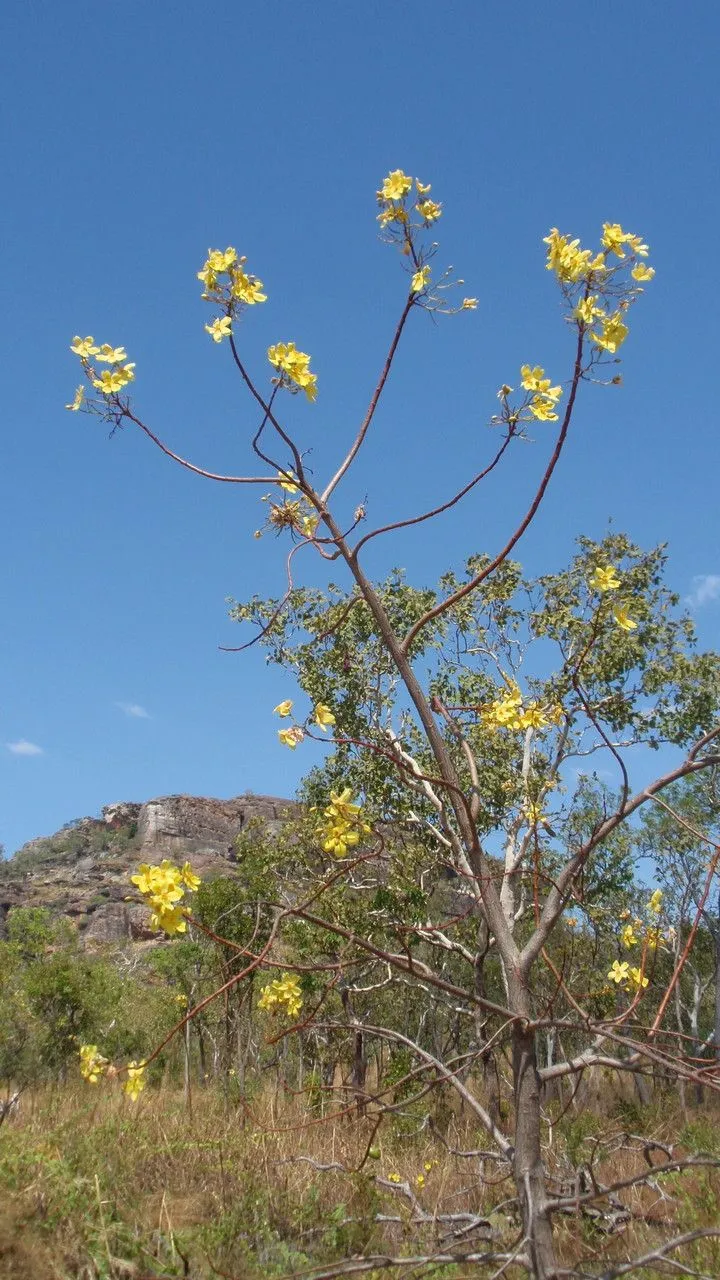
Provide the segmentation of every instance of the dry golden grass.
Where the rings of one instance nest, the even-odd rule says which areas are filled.
[[[252,1103],[252,1113],[210,1088],[196,1092],[191,1115],[176,1091],[148,1088],[136,1105],[109,1088],[69,1087],[23,1095],[21,1111],[0,1129],[0,1200],[4,1206],[0,1230],[0,1280],[138,1280],[147,1276],[184,1276],[204,1280],[219,1273],[242,1280],[287,1276],[323,1262],[364,1254],[433,1252],[448,1226],[421,1222],[401,1184],[407,1183],[426,1215],[471,1214],[489,1217],[496,1241],[518,1238],[511,1206],[512,1186],[489,1165],[449,1155],[447,1146],[466,1150],[485,1143],[468,1119],[446,1109],[442,1115],[444,1141],[413,1121],[385,1122],[373,1139],[373,1118],[319,1121],[306,1099],[285,1096],[270,1088]],[[589,1272],[657,1247],[668,1236],[718,1222],[720,1179],[715,1169],[692,1169],[618,1194],[633,1216],[616,1234],[608,1234],[608,1222],[577,1214],[557,1217],[558,1248],[565,1265],[584,1265]],[[548,1134],[548,1160],[559,1181],[571,1187],[573,1169],[588,1163],[601,1135],[616,1134],[614,1150],[606,1159],[597,1147],[595,1177],[607,1184],[646,1168],[640,1145],[620,1140],[622,1122],[585,1116],[567,1118]],[[720,1252],[715,1241],[701,1241],[681,1255],[686,1264],[701,1263],[707,1275],[720,1275]],[[683,1123],[666,1111],[642,1117],[645,1127],[659,1141],[675,1141]],[[492,1274],[480,1263],[433,1269],[434,1280]],[[714,1126],[697,1119],[695,1149],[712,1144]],[[368,1274],[377,1278],[405,1273],[382,1268]],[[476,1249],[488,1231],[477,1228],[471,1242]],[[650,1157],[659,1164],[666,1158],[656,1149]],[[370,1141],[379,1152],[365,1159]],[[343,1167],[321,1171],[311,1163]],[[662,1271],[644,1270],[634,1275],[660,1275]],[[396,1221],[377,1223],[377,1213]]]

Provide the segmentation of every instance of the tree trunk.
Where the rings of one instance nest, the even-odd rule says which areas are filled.
[[[714,1052],[716,1060],[720,1063],[720,928],[714,933],[715,953],[715,996],[714,1019]]]
[[[515,1099],[515,1131],[514,1176],[533,1280],[551,1280],[559,1273],[554,1248],[551,1219],[548,1210],[544,1166],[541,1149],[540,1083],[537,1065],[535,1036],[520,1023],[516,1023],[512,1035],[513,1074]]]

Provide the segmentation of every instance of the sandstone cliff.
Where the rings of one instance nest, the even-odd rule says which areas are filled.
[[[0,937],[8,911],[17,906],[43,907],[73,920],[87,945],[156,938],[147,928],[148,912],[141,904],[126,900],[133,892],[128,878],[139,864],[169,858],[181,863],[188,858],[201,876],[231,874],[235,855],[234,840],[252,820],[259,820],[272,835],[298,806],[281,798],[248,794],[227,800],[181,795],[162,797],[143,803],[122,803],[105,806],[99,819],[83,818],[52,836],[31,841],[0,867]]]

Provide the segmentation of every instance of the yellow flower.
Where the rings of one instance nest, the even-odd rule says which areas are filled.
[[[232,331],[232,322],[230,316],[225,316],[220,318],[216,318],[211,325],[205,325],[204,327],[216,343],[220,343],[224,338],[229,337]]]
[[[187,860],[181,869],[181,876],[183,884],[188,891],[195,892],[199,887],[201,883],[200,877],[193,871],[190,864]]]
[[[533,397],[529,407],[530,411],[535,418],[540,421],[558,421],[558,415],[555,411],[556,402],[552,399],[539,395]]]
[[[408,193],[412,186],[412,178],[407,176],[401,169],[390,172],[383,182],[381,190],[379,194],[383,199],[387,201],[391,200],[398,201],[402,200]]]
[[[92,385],[106,395],[116,394],[122,390],[128,383],[134,379],[134,362],[121,366],[101,371],[100,378],[92,378]]]
[[[95,353],[98,361],[113,364],[119,364],[127,361],[127,354],[123,346],[113,347],[109,344],[103,344]]]
[[[552,228],[548,236],[543,239],[548,246],[546,268],[555,272],[559,280],[564,283],[574,283],[585,277],[593,270],[602,270],[604,265],[602,255],[597,256],[593,259],[591,250],[580,249],[578,239],[570,241],[567,237],[560,235],[558,228]]]
[[[329,726],[334,725],[336,721],[335,717],[330,708],[324,704],[320,703],[315,706],[314,715],[316,723],[320,728],[324,730]]]
[[[79,357],[87,359],[98,354],[99,348],[95,346],[93,337],[89,336],[84,339],[76,335],[73,339],[70,349],[73,353],[77,354]]]
[[[123,1087],[123,1091],[130,1097],[133,1102],[137,1101],[141,1092],[145,1087],[144,1073],[145,1067],[145,1063],[140,1063],[133,1061],[128,1064],[127,1071],[127,1079]]]
[[[429,282],[431,274],[431,269],[429,265],[425,265],[413,274],[411,281],[411,292],[420,292],[425,289]]]
[[[637,944],[638,940],[632,924],[626,924],[621,931],[620,938],[622,946],[627,949],[630,949]]]
[[[548,722],[547,716],[544,710],[537,701],[531,701],[523,710],[520,716],[520,727],[524,729],[539,729],[547,726]]]
[[[617,574],[617,570],[612,566],[603,567],[597,566],[594,570],[589,580],[590,585],[592,588],[601,592],[612,591],[620,587],[620,580]]]
[[[497,393],[497,399],[506,399],[508,395],[512,394],[513,387],[507,384],[503,384],[500,388]]]
[[[600,333],[592,332],[591,336],[596,346],[600,347],[611,353],[615,353],[625,340],[629,331],[628,327],[624,324],[620,311],[616,311],[612,316],[605,316],[602,321],[602,328]]]
[[[298,492],[298,483],[293,479],[289,479],[288,476],[292,476],[293,472],[289,472],[287,476],[281,472],[277,473],[281,489],[293,494]]]
[[[630,233],[624,233],[620,224],[603,223],[603,228],[602,243],[606,250],[613,253],[619,258],[624,258],[625,254],[624,245],[632,242],[636,238]]]
[[[430,1173],[433,1167],[433,1163],[427,1160],[424,1164],[424,1169],[426,1173]]]
[[[290,728],[278,731],[278,737],[281,743],[294,750],[298,744],[302,742],[304,738],[304,732],[300,727],[292,726]]]
[[[267,295],[263,293],[263,282],[256,277],[248,275],[239,268],[231,273],[231,291],[233,296],[248,305],[253,305],[267,300]]]
[[[276,979],[267,984],[263,990],[258,1000],[258,1008],[268,1011],[273,1011],[277,1005],[284,1008],[289,1017],[297,1017],[301,1011],[303,1003],[299,977],[289,973],[283,973],[281,979]]]
[[[317,395],[317,376],[310,372],[309,367],[311,357],[306,353],[298,350],[294,342],[275,344],[268,348],[267,354],[269,362],[296,385],[304,390],[309,400],[314,401]]]
[[[81,1045],[79,1052],[80,1060],[80,1073],[88,1083],[97,1084],[100,1077],[106,1070],[108,1066],[108,1060],[99,1053],[97,1045]]]
[[[587,326],[593,324],[596,317],[605,317],[604,309],[596,305],[597,301],[598,295],[590,295],[586,298],[580,299],[577,303],[572,313],[574,318]]]
[[[237,252],[233,247],[228,247],[224,252],[219,250],[208,250],[208,258],[204,268],[217,273],[227,272],[237,259]]]
[[[442,212],[442,208],[440,204],[428,199],[423,199],[415,206],[426,224],[430,224],[441,216]]]
[[[634,254],[635,254],[645,257],[649,254],[649,246],[642,242],[642,236],[633,235],[628,238],[628,242]]]
[[[631,271],[632,278],[639,282],[648,282],[653,279],[656,270],[642,263],[638,263]]]
[[[185,918],[185,910],[181,907],[169,907],[161,906],[152,912],[150,920],[151,928],[162,930],[170,936],[187,931],[187,922]]]
[[[301,530],[304,536],[311,539],[314,536],[318,522],[318,517],[315,515],[306,515],[301,518]]]
[[[85,389],[83,385],[77,387],[72,403],[65,404],[65,408],[71,411],[77,411],[82,407],[85,395]]]
[[[419,1189],[423,1188],[425,1184],[425,1175],[421,1173],[416,1176],[416,1184]]]
[[[388,1181],[397,1184],[401,1183],[401,1178],[399,1174],[395,1172],[391,1172],[388,1176]]]
[[[630,632],[637,628],[637,622],[631,619],[628,614],[625,606],[617,606],[613,611],[613,616],[617,625],[627,632]]]
[[[383,228],[395,221],[405,225],[408,221],[408,215],[402,206],[390,204],[383,209],[376,217],[382,228]]]
[[[644,989],[649,985],[649,978],[643,974],[640,968],[632,967],[629,973],[629,977],[630,985],[636,990]]]
[[[281,717],[288,717],[291,713],[293,705],[293,701],[289,699],[286,699],[279,704],[274,708],[273,713],[278,715]]]
[[[559,385],[551,386],[551,379],[544,376],[545,372],[543,368],[539,366],[532,368],[528,364],[521,366],[521,384],[524,389],[552,402],[556,402],[562,395],[562,389]]]
[[[529,801],[524,806],[524,812],[529,825],[536,825],[545,821],[545,814],[540,803]]]
[[[470,310],[477,309],[478,305],[478,299],[474,297],[467,297],[469,298],[464,298],[461,305],[461,309]]]
[[[618,962],[616,959],[607,975],[607,978],[619,985],[625,983],[628,978],[630,967],[628,962]]]
[[[653,893],[648,903],[648,910],[655,914],[660,914],[662,909],[663,891],[660,889],[656,889]]]
[[[415,185],[418,195],[423,196],[428,195],[431,189],[431,184],[422,184],[419,179],[415,179]]]

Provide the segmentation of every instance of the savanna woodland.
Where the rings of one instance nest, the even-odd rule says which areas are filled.
[[[641,235],[606,221],[591,248],[553,227],[536,264],[560,293],[567,346],[565,369],[540,367],[541,351],[520,351],[516,368],[499,370],[482,467],[428,508],[373,528],[371,495],[353,492],[353,467],[372,433],[397,351],[420,323],[473,324],[478,303],[445,266],[436,237],[444,209],[429,185],[396,169],[377,191],[379,239],[398,259],[398,299],[386,354],[361,422],[348,429],[334,471],[318,477],[301,428],[322,389],[322,365],[281,333],[260,367],[250,367],[242,337],[267,292],[236,248],[212,249],[198,274],[210,338],[234,367],[246,398],[247,475],[219,474],[175,452],[159,426],[146,422],[132,394],[137,369],[124,348],[78,336],[71,344],[82,378],[69,408],[117,431],[132,428],[202,483],[233,485],[261,511],[256,536],[277,538],[279,589],[230,604],[241,650],[260,645],[277,671],[277,703],[264,729],[308,761],[299,805],[278,833],[242,831],[232,874],[201,881],[190,863],[128,866],[128,891],[144,901],[159,942],[141,954],[84,955],[71,931],[41,911],[15,910],[1,952],[0,1068],[6,1085],[0,1158],[39,1271],[54,1248],[55,1275],[234,1277],[599,1277],[720,1274],[718,1095],[720,1089],[719,656],[696,651],[692,624],[664,580],[664,548],[641,549],[619,531],[596,543],[580,535],[566,569],[529,578],[516,557],[542,504],[562,503],[563,449],[588,397],[622,397],[620,365],[652,294],[653,267]],[[420,546],[457,504],[474,504],[482,526],[484,481],[507,475],[507,528],[481,530],[488,553],[462,547],[437,584],[413,583],[399,570],[379,581],[366,570],[368,545],[410,531]],[[529,506],[512,511],[512,463],[521,441],[542,456]],[[305,557],[316,557],[313,586],[301,581]],[[117,850],[132,849],[132,832],[118,832]]]

